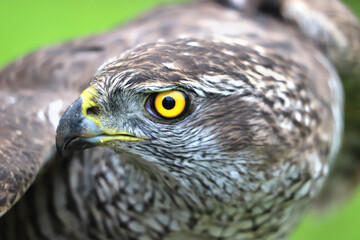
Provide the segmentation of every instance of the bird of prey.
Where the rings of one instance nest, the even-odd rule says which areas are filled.
[[[124,26],[105,33],[42,49],[11,64],[0,72],[0,98],[2,102],[0,116],[0,239],[110,239],[133,240],[166,239],[279,240],[287,238],[322,189],[326,178],[332,170],[340,146],[343,129],[343,92],[338,73],[355,72],[359,64],[360,52],[360,28],[357,18],[338,0],[311,1],[307,0],[227,0],[209,1],[204,0],[161,7]]]

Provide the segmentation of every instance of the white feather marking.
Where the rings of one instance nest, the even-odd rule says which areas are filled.
[[[37,112],[37,117],[40,121],[44,122],[46,119],[45,114],[43,110],[41,110]]]
[[[176,64],[172,63],[168,62],[170,63],[163,63],[164,66],[169,69],[174,70],[179,69],[174,65]]]
[[[293,81],[289,80],[286,82],[288,88],[292,90],[294,90],[296,87],[296,85]]]
[[[306,182],[296,194],[295,197],[297,199],[301,198],[305,196],[309,193],[311,185],[311,182],[309,181],[307,182]]]
[[[260,53],[264,53],[265,51],[266,50],[262,47],[257,45],[253,48]]]
[[[195,47],[200,47],[201,46],[198,42],[192,41],[193,42],[188,42],[187,45]]]
[[[321,175],[322,169],[323,164],[322,164],[320,159],[318,155],[316,155],[312,162],[312,173],[314,178],[317,178]]]
[[[11,96],[7,98],[9,99],[8,100],[9,104],[12,104],[16,103],[16,98]]]
[[[62,112],[63,103],[61,100],[57,100],[55,101],[54,101],[49,104],[48,113],[48,117],[50,122],[56,130],[56,128],[57,126],[61,116],[60,117],[61,110]]]
[[[304,120],[306,126],[310,126],[310,121],[311,123],[310,117],[307,115],[305,115]]]
[[[235,53],[231,51],[226,50],[222,51],[226,54],[231,56],[235,56]]]
[[[232,171],[230,172],[230,176],[232,179],[236,179],[240,178],[240,176],[238,172],[236,171]]]
[[[264,76],[269,76],[274,78],[275,80],[280,81],[286,81],[285,77],[277,72],[271,69],[267,68],[264,67],[260,65],[256,65],[255,67],[256,71]]]
[[[299,122],[303,121],[302,120],[302,117],[300,113],[301,112],[295,112],[295,119]]]

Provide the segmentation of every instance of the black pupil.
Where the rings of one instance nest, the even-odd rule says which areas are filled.
[[[164,98],[162,102],[164,108],[168,110],[173,109],[175,106],[175,102],[174,98],[173,98],[169,96],[168,96]]]

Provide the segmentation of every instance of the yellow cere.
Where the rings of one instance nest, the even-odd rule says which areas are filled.
[[[182,92],[175,90],[171,90],[169,91],[161,92],[156,95],[155,99],[155,103],[154,103],[156,111],[163,117],[168,118],[173,118],[179,116],[185,110],[186,104],[186,100],[184,95]]]
[[[82,100],[82,112],[85,117],[93,121],[96,125],[100,126],[100,121],[98,117],[96,116],[90,116],[87,114],[87,110],[92,107],[98,107],[98,105],[92,100],[98,96],[98,95],[97,91],[91,86],[90,86],[82,92],[81,96]]]
[[[87,110],[92,107],[98,107],[98,105],[94,102],[94,98],[98,98],[98,92],[91,86],[90,86],[82,92],[81,96],[82,100],[82,112],[83,116],[87,118],[93,122],[101,129],[104,134],[104,136],[98,136],[98,140],[100,145],[104,144],[107,142],[115,140],[130,141],[134,141],[145,140],[145,138],[141,138],[134,135],[125,131],[118,131],[115,129],[111,129],[104,127],[101,125],[99,117],[90,115],[87,114]]]

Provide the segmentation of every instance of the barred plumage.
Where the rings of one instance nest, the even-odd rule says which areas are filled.
[[[1,239],[271,239],[285,239],[301,218],[322,187],[339,149],[343,125],[342,120],[343,97],[341,84],[334,63],[340,66],[337,61],[352,67],[358,63],[358,24],[352,15],[343,19],[331,19],[317,4],[312,11],[316,12],[308,18],[303,11],[300,19],[290,10],[297,4],[308,4],[302,0],[288,0],[281,4],[277,1],[244,1],[245,5],[238,6],[236,1],[220,1],[223,5],[207,1],[163,7],[124,27],[111,32],[41,50],[5,68],[0,74],[0,85],[10,92],[18,79],[22,80],[24,89],[29,86],[36,92],[37,86],[50,89],[55,94],[46,93],[53,102],[48,106],[33,95],[29,97],[36,107],[30,114],[19,111],[3,117],[6,128],[18,128],[19,122],[12,123],[13,116],[28,120],[31,127],[25,126],[15,133],[28,136],[22,139],[26,146],[19,156],[12,150],[5,153],[5,161],[0,162],[5,169],[0,205],[1,212],[5,213],[30,185],[41,166],[45,169],[27,195],[7,214],[1,219]],[[189,98],[184,113],[177,118],[161,118],[154,116],[152,95],[168,90],[181,92]],[[54,154],[53,134],[59,111],[88,84],[94,74],[90,85],[63,115],[57,128],[57,149],[65,152],[64,158]],[[303,21],[316,22],[321,30],[336,41],[342,36],[335,48],[329,48],[335,42],[319,41]],[[113,150],[95,148],[73,153],[73,148],[88,148],[100,144]],[[341,24],[356,30],[356,34],[342,33]],[[333,10],[343,17],[344,6],[335,4]],[[19,219],[28,225],[24,231],[16,230]],[[0,145],[0,153],[4,152],[15,140]],[[296,22],[300,28],[288,23],[278,15]],[[25,94],[25,90],[16,93],[17,102]],[[11,159],[23,161],[23,166],[16,166]],[[322,22],[324,17],[332,23],[332,28]],[[12,113],[10,104],[4,107],[5,112]]]

